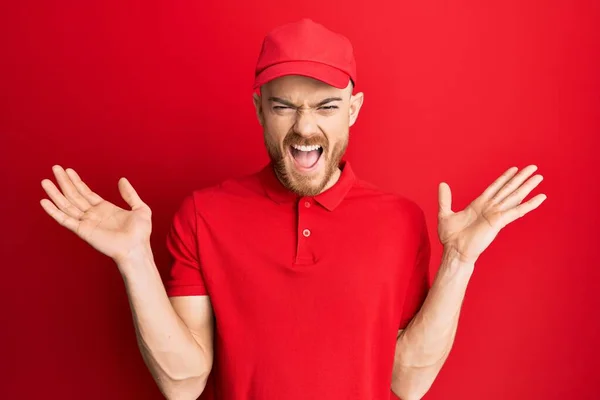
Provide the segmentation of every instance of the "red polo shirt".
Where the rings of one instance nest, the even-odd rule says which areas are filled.
[[[420,207],[407,198],[382,191],[355,177],[348,161],[341,161],[342,173],[337,183],[328,190],[314,197],[300,197],[282,187],[269,164],[257,173],[194,192],[185,198],[174,218],[166,243],[174,259],[166,285],[168,296],[210,295],[216,321],[214,377],[212,390],[218,400],[307,400],[312,399],[377,400],[390,399],[391,376],[398,329],[404,328],[421,306],[428,289],[429,240],[424,215]]]

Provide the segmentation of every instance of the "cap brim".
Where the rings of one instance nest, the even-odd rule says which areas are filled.
[[[348,74],[338,69],[325,64],[307,61],[291,61],[273,65],[262,71],[255,79],[253,88],[255,89],[272,80],[283,76],[292,75],[297,75],[309,77],[323,82],[331,86],[342,89],[347,87],[351,79]]]

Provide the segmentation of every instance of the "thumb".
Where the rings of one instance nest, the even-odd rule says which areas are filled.
[[[452,203],[452,199],[451,190],[448,184],[444,182],[439,183],[438,192],[439,203],[438,216],[444,217],[453,213],[451,207]]]
[[[119,191],[122,197],[132,209],[136,209],[144,206],[145,205],[129,181],[124,177],[119,180],[118,185]]]

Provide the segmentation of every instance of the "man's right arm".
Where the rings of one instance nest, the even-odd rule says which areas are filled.
[[[149,245],[132,253],[118,265],[124,280],[131,308],[139,348],[144,360],[161,391],[167,399],[196,399],[203,391],[213,363],[213,331],[214,327],[212,307],[208,296],[188,296],[168,297],[154,260],[150,246]]]
[[[60,189],[49,179],[42,180],[41,184],[50,199],[40,199],[40,205],[57,222],[115,261],[124,280],[132,312],[139,347],[145,361],[160,389],[167,399],[196,399],[203,391],[212,366],[213,354],[213,313],[208,296],[190,296],[169,298],[155,264],[150,244],[151,224],[151,209],[142,200],[126,177],[119,179],[118,186],[121,195],[130,207],[129,211],[107,201],[89,188],[74,170],[55,165],[52,169]],[[201,281],[196,251],[194,214],[196,208],[190,195],[175,216],[173,227],[167,244],[177,260],[172,269],[176,275],[191,267],[192,274],[179,276],[188,282],[194,282],[197,295],[207,291],[200,292]]]

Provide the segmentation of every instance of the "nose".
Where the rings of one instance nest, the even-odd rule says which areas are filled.
[[[309,137],[314,135],[318,133],[318,126],[315,118],[313,114],[310,110],[298,110],[294,127],[294,131],[298,134],[305,137]]]

